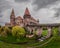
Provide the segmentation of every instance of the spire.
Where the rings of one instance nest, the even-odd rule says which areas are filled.
[[[11,26],[14,26],[15,24],[15,15],[14,10],[13,8],[10,16],[10,20]]]
[[[15,16],[14,9],[12,9],[11,16]]]
[[[26,8],[24,16],[25,15],[30,15],[30,13],[27,7]]]
[[[31,18],[30,12],[29,11],[27,7],[24,14],[24,19],[27,18]]]

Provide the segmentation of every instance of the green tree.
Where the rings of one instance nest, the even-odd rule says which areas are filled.
[[[16,26],[12,28],[12,35],[15,36],[20,37],[24,37],[25,36],[25,32],[24,28],[23,28],[19,26]]]
[[[5,27],[4,30],[7,34],[10,34],[11,33],[11,29],[10,29],[7,27]]]
[[[9,32],[10,34],[11,30],[7,27],[3,26],[5,27],[1,27],[0,30],[1,37],[2,36],[7,36]]]

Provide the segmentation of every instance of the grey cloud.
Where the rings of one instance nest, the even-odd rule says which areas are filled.
[[[39,10],[41,8],[46,7],[46,5],[53,3],[59,0],[37,0],[33,2],[33,5],[37,5],[38,6],[36,10]]]
[[[8,1],[4,0],[0,0],[0,25],[4,24],[4,20],[1,20],[3,17],[2,11],[3,12],[8,9],[11,8],[11,7]]]
[[[10,8],[9,2],[5,0],[0,0],[0,12],[1,12],[9,8]]]
[[[28,2],[30,0],[14,0],[17,2]]]
[[[2,26],[6,24],[4,22],[0,22],[0,26],[1,24]]]
[[[57,7],[56,12],[54,17],[58,17],[56,18],[60,17],[60,8],[58,8]]]
[[[2,16],[2,14],[0,14],[0,19]]]

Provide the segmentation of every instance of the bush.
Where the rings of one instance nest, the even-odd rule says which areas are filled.
[[[35,31],[32,33],[36,36],[38,36],[38,35],[37,31]]]
[[[7,34],[7,35],[11,34],[12,31],[10,31],[12,30],[7,27],[6,26],[4,30]]]
[[[53,35],[57,35],[59,31],[57,30],[59,29],[54,27],[52,30],[53,34],[52,32]]]
[[[12,30],[13,27],[7,27]]]
[[[6,26],[0,28],[2,29],[0,29],[1,33],[0,40],[3,41],[10,43],[23,43],[28,42],[27,38],[25,36],[25,32],[24,28],[20,27],[21,26],[16,26],[12,28],[13,27],[9,28],[11,27],[4,27]],[[10,33],[11,33],[11,34],[10,35]]]
[[[1,27],[0,29],[0,34],[1,32]]]
[[[23,28],[19,26],[16,26],[12,28],[12,35],[18,37],[24,37],[26,32],[25,32],[24,28]]]
[[[5,27],[1,27],[0,30],[1,37],[2,36],[7,36],[11,31],[9,28],[4,26]]]
[[[48,32],[48,30],[43,30],[42,35],[43,36],[47,36]]]
[[[1,29],[1,24],[0,27]]]

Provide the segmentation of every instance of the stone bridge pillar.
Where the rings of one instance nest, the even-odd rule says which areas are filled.
[[[44,28],[40,27],[37,29],[37,33],[35,33],[39,36],[43,35],[42,34],[43,29]]]
[[[29,30],[30,34],[33,34],[35,30],[35,27],[28,27],[27,30]]]
[[[46,37],[47,38],[51,37],[52,33],[52,28],[51,27],[47,27],[48,33]]]
[[[27,30],[31,33],[32,30],[31,27],[27,27]]]

